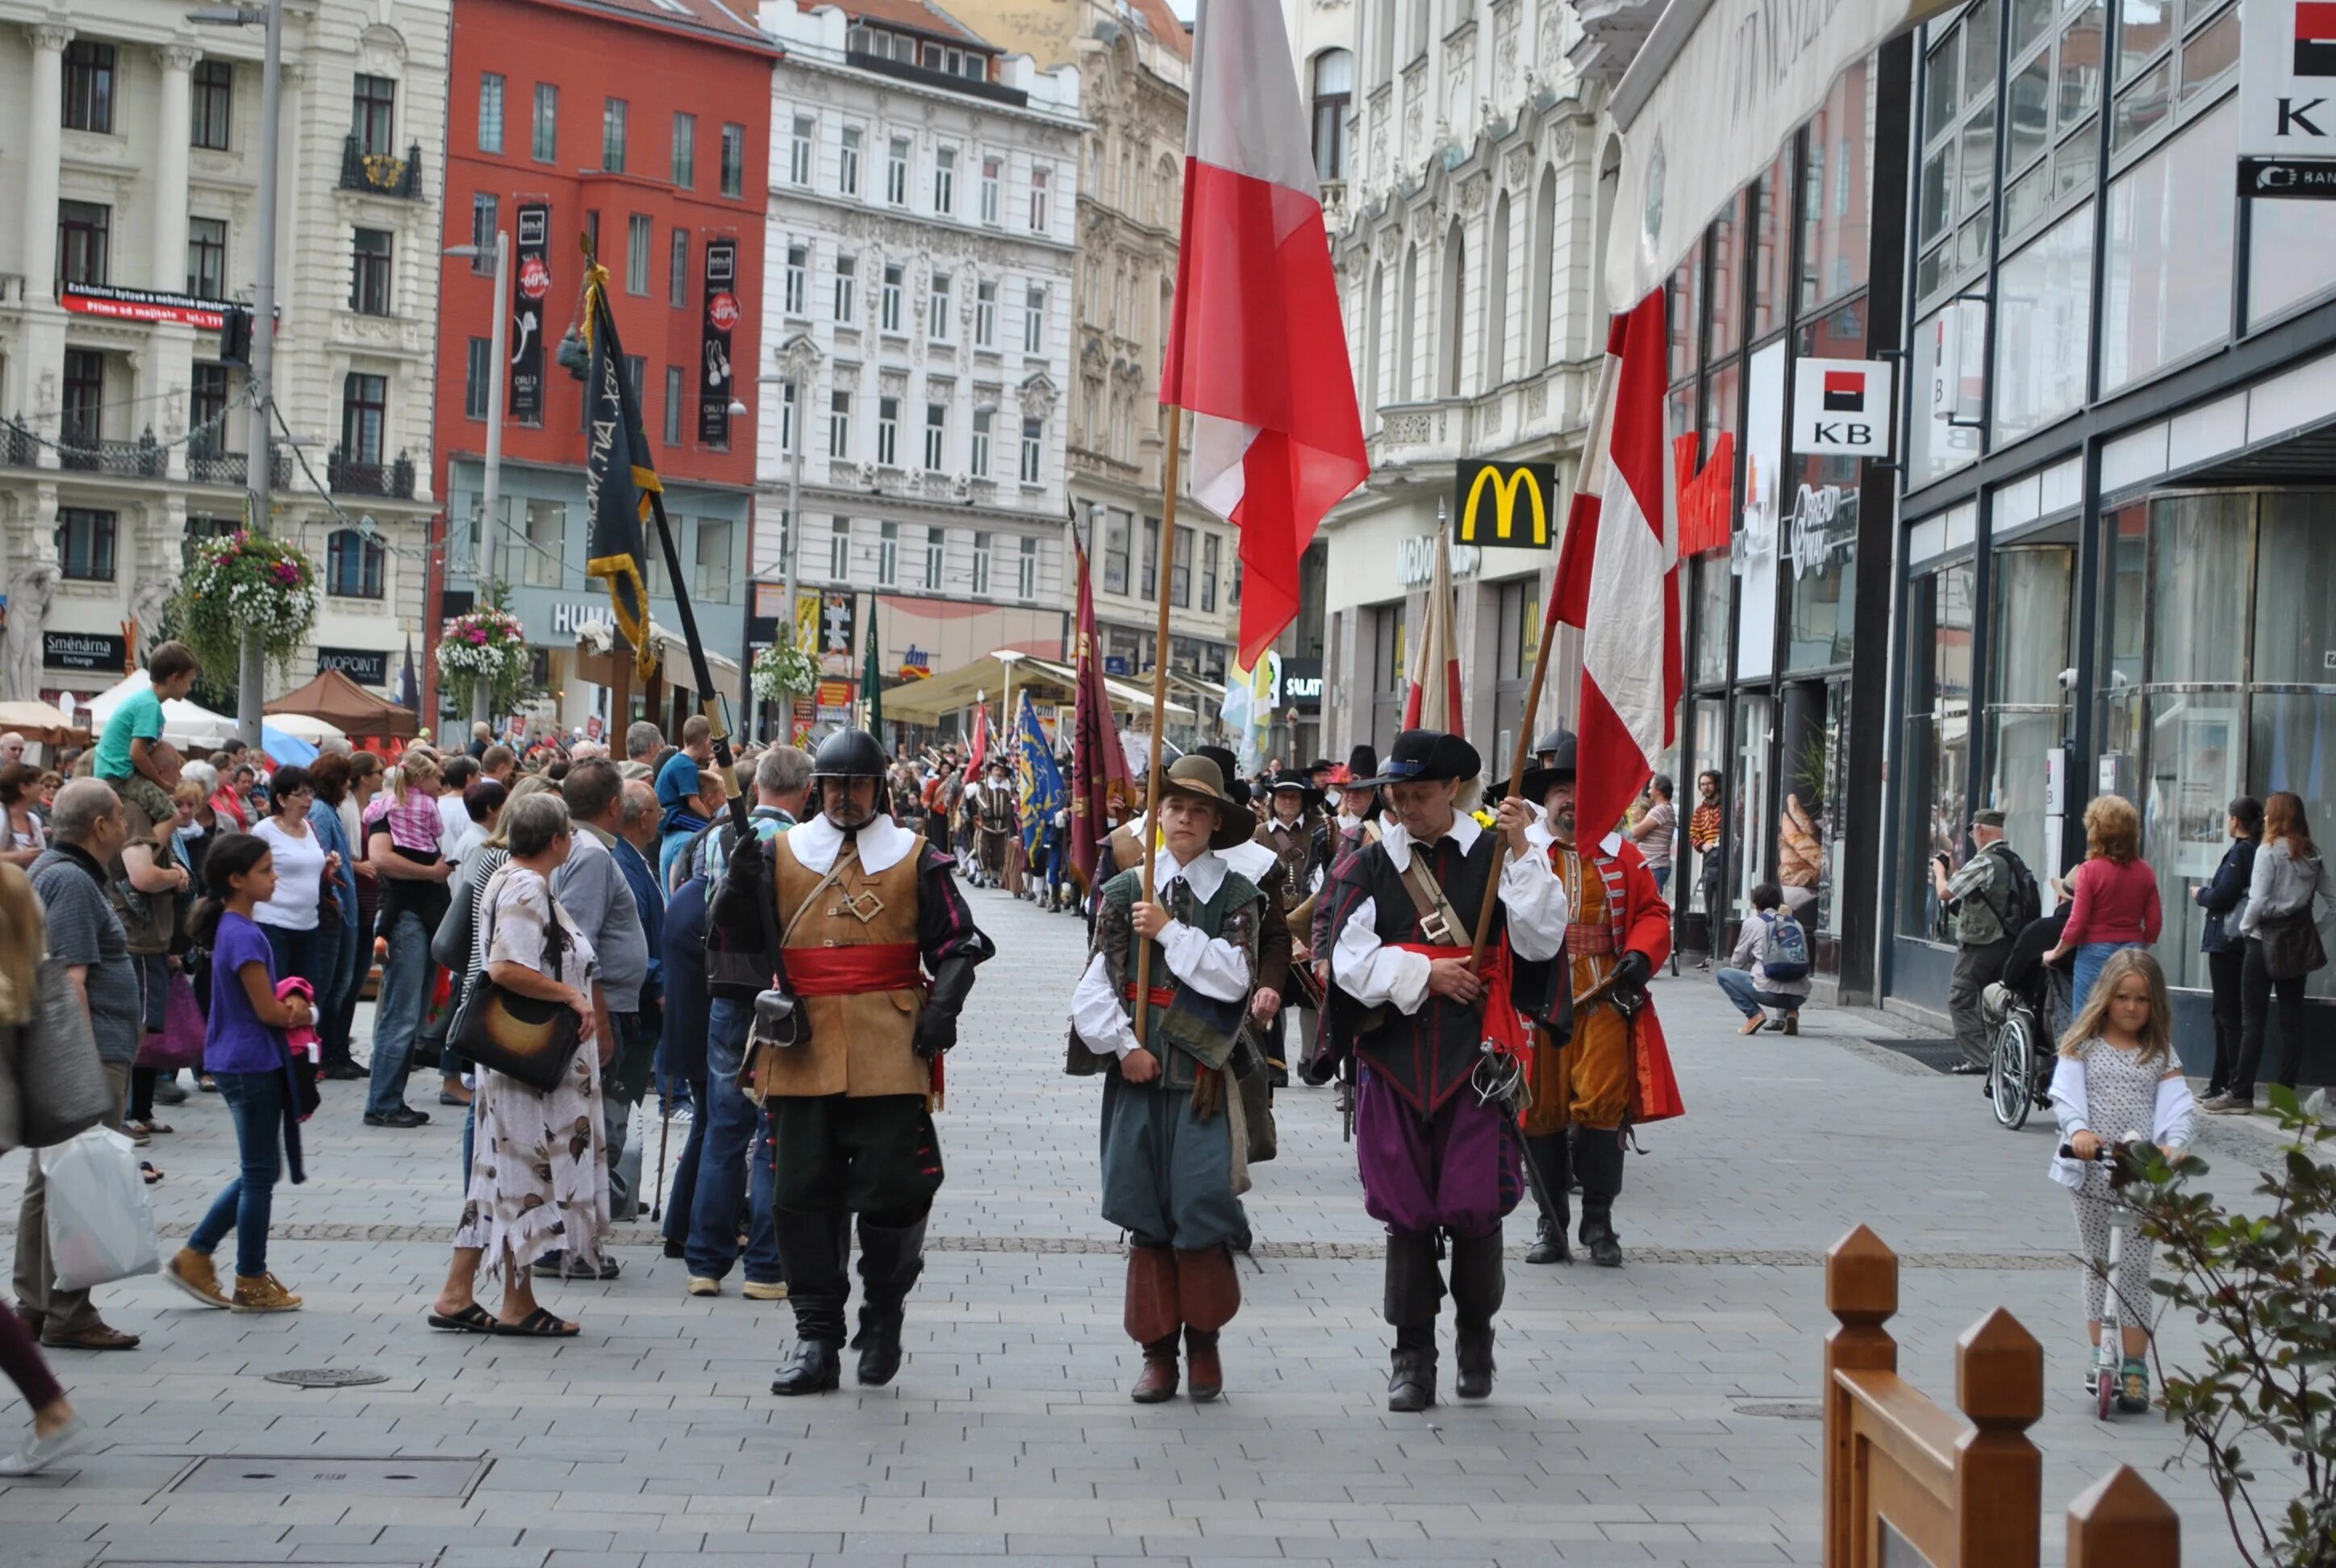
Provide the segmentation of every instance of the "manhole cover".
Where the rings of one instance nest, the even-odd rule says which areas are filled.
[[[1824,1412],[1820,1403],[1813,1401],[1780,1400],[1740,1401],[1732,1407],[1736,1414],[1750,1417],[1762,1417],[1797,1420],[1822,1420]]]
[[[492,1462],[487,1457],[408,1457],[230,1455],[200,1457],[166,1490],[172,1493],[229,1493],[290,1495],[326,1489],[346,1495],[466,1498]]]
[[[274,1383],[308,1388],[332,1388],[369,1385],[388,1381],[388,1375],[362,1368],[326,1368],[291,1369],[266,1375],[265,1380]]]
[[[1952,1038],[1926,1037],[1871,1037],[1869,1043],[1908,1057],[1937,1073],[1947,1074],[1961,1057],[1958,1044]]]

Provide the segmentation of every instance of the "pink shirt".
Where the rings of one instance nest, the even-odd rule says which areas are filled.
[[[2161,932],[2162,913],[2156,880],[2147,862],[2138,858],[2124,864],[2098,856],[2082,862],[2074,875],[2072,910],[2060,940],[2068,948],[2102,942],[2154,944]]]
[[[435,798],[415,790],[407,790],[404,803],[397,803],[386,791],[375,798],[363,813],[369,832],[386,823],[394,846],[419,855],[435,857],[442,850],[443,822]]]

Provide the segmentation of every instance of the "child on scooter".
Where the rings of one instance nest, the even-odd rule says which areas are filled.
[[[2134,947],[2110,954],[2084,1008],[2062,1038],[2050,1091],[2063,1144],[2075,1157],[2056,1155],[2049,1171],[2054,1180],[2070,1188],[2079,1237],[2089,1338],[2098,1347],[2106,1290],[2117,1290],[2123,1338],[2119,1395],[2128,1407],[2143,1407],[2147,1400],[2151,1248],[2136,1234],[2121,1250],[2115,1279],[2107,1277],[2111,1212],[2124,1201],[2110,1194],[2111,1167],[2097,1159],[2103,1147],[2136,1134],[2148,1137],[2170,1162],[2181,1159],[2196,1115],[2194,1097],[2172,1050],[2169,1000],[2163,971],[2146,950]]]

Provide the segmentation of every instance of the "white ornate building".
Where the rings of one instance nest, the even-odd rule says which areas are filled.
[[[1595,102],[1568,59],[1581,25],[1565,0],[1286,0],[1303,89],[1315,96],[1318,154],[1337,126],[1342,181],[1326,191],[1373,475],[1324,525],[1325,688],[1352,695],[1326,711],[1325,747],[1340,755],[1353,741],[1375,739],[1383,753],[1396,730],[1438,536],[1461,460],[1556,463],[1560,488],[1571,487],[1603,343],[1592,257]],[[1503,759],[1519,721],[1555,555],[1510,548],[1460,551],[1454,559],[1468,735]],[[1575,684],[1571,650],[1558,648],[1538,729],[1572,710]]]
[[[792,0],[769,0],[758,20],[786,51],[774,73],[753,575],[762,583],[784,579],[790,511],[802,513],[803,589],[879,595],[882,667],[943,670],[1005,647],[1059,657],[1068,601],[1065,396],[1071,341],[1080,83],[1076,70],[1041,71],[920,0],[798,9]]]
[[[423,612],[427,561],[433,369],[449,9],[447,0],[327,0],[286,7],[280,127],[260,126],[262,30],[191,25],[182,6],[102,0],[71,8],[0,0],[0,575],[11,598],[0,696],[95,692],[119,679],[132,627],[151,635],[175,587],[189,535],[242,525],[248,422],[243,371],[222,364],[219,332],[150,316],[204,316],[189,302],[249,301],[256,260],[258,148],[272,133],[279,156],[276,400],[297,447],[288,453],[280,432],[273,526],[310,552],[324,576],[315,655],[372,682],[394,682],[400,649]]]

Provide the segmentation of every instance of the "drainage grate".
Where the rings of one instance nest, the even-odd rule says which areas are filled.
[[[388,1381],[388,1375],[363,1368],[326,1368],[291,1369],[266,1375],[265,1381],[305,1388],[335,1388],[370,1385]]]
[[[291,1495],[327,1489],[347,1495],[466,1499],[492,1462],[488,1457],[414,1457],[231,1455],[205,1456],[198,1460],[166,1490],[171,1493],[225,1493]]]
[[[1821,1404],[1815,1401],[1771,1400],[1738,1402],[1733,1406],[1734,1412],[1740,1416],[1773,1417],[1793,1420],[1822,1420],[1824,1412]]]
[[[1961,1057],[1961,1051],[1952,1038],[1931,1037],[1871,1037],[1868,1043],[1910,1058],[1937,1073],[1946,1074]]]

